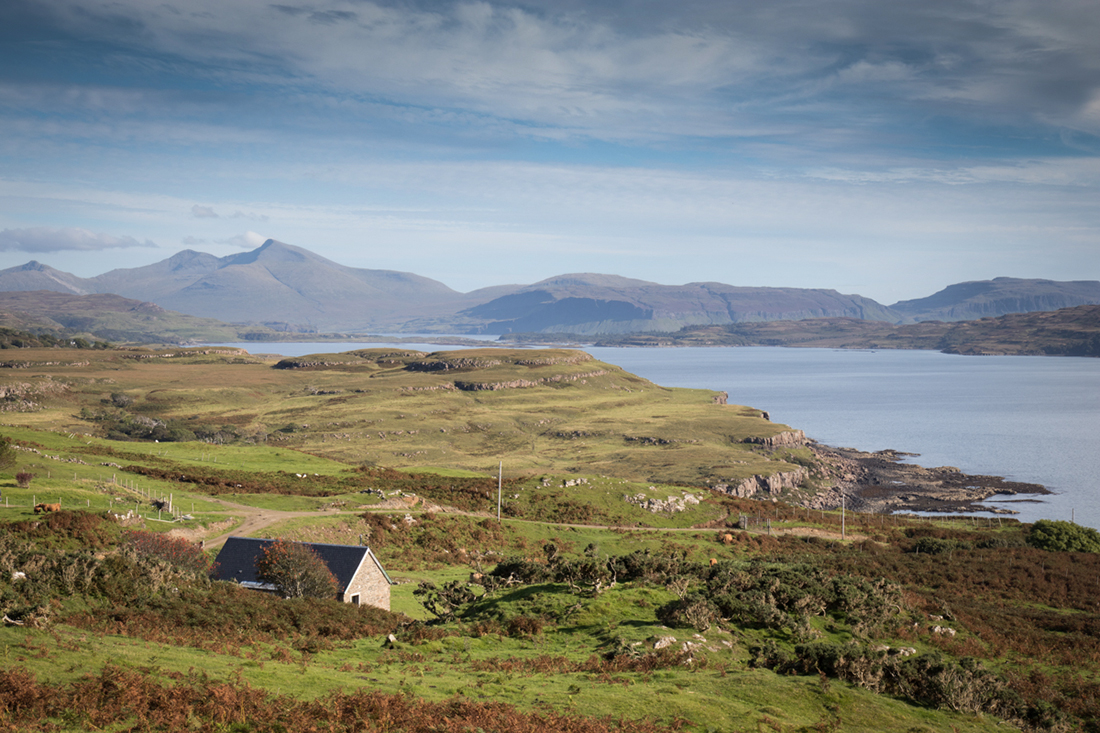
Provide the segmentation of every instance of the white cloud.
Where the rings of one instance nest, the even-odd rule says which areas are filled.
[[[197,205],[192,206],[191,212],[193,217],[198,218],[218,218],[219,215],[214,211],[213,207],[207,206],[202,206],[195,204]]]
[[[258,214],[250,212],[247,213],[237,209],[229,218],[234,219],[239,219],[243,218],[255,221],[269,221],[269,216],[265,214]]]
[[[250,230],[242,234],[223,240],[215,240],[217,244],[221,244],[248,249],[257,247],[263,244],[269,238]]]
[[[154,243],[148,240],[141,242],[129,236],[115,236],[102,233],[96,233],[80,228],[60,228],[37,227],[22,229],[6,229],[0,232],[0,251],[17,251],[35,253],[70,251],[94,251],[123,248],[144,247],[157,247]]]

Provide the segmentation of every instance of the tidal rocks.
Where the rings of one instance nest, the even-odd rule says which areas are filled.
[[[913,455],[893,450],[886,450],[870,453],[848,448],[833,448],[811,443],[811,447],[825,476],[834,485],[830,490],[818,493],[810,503],[813,508],[837,508],[844,497],[849,508],[856,511],[882,513],[905,511],[957,512],[994,511],[998,513],[1014,513],[1009,510],[988,508],[977,503],[997,494],[1051,494],[1042,485],[1009,481],[1000,476],[968,475],[951,466],[928,468],[900,461],[904,458]]]

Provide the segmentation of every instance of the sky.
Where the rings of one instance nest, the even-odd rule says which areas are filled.
[[[269,238],[300,246],[346,266],[415,272],[462,291],[580,272],[609,273],[671,285],[695,282],[836,289],[888,303],[929,295],[952,283],[1003,276],[1060,280],[1100,280],[1100,4],[1093,0],[760,0],[433,2],[201,0],[3,0],[0,4],[0,270],[35,260],[82,277],[158,262],[186,248],[224,256],[253,249]]]

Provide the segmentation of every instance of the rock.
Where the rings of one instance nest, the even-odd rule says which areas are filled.
[[[742,498],[749,498],[761,492],[765,492],[772,496],[778,496],[785,489],[790,489],[800,486],[809,476],[808,470],[800,467],[794,471],[780,472],[766,476],[758,475],[742,479],[736,486],[731,488],[729,484],[720,484],[713,487],[717,491]]]
[[[769,448],[790,447],[799,447],[804,445],[808,442],[803,430],[790,430],[781,432],[775,435],[766,437],[756,436],[743,439],[742,443],[749,444],[762,445]],[[767,413],[762,413],[762,417],[767,415]]]
[[[665,636],[657,639],[654,643],[654,649],[657,650],[668,647],[677,642],[676,638],[672,636]]]

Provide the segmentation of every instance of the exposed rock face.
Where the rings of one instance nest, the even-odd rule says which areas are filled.
[[[796,488],[810,476],[806,468],[799,468],[793,471],[780,472],[766,476],[756,475],[743,479],[735,486],[720,484],[715,486],[714,490],[741,498],[750,498],[762,492],[766,493],[770,496],[779,496],[784,489]]]
[[[757,436],[746,438],[741,442],[748,444],[753,444],[762,445],[769,448],[792,447],[800,447],[806,444],[807,440],[803,430],[791,430],[785,431],[769,437],[761,437]]]
[[[452,357],[447,359],[441,359],[423,360],[410,363],[406,368],[410,371],[417,371],[430,372],[460,370],[481,369],[501,365],[502,361],[498,359]]]
[[[664,500],[648,497],[642,493],[634,495],[625,495],[624,500],[653,513],[675,513],[682,512],[700,503],[699,499],[693,494],[685,493],[681,496],[670,495]]]
[[[605,370],[595,370],[597,371],[568,375],[560,375],[532,380],[519,379],[500,382],[471,382],[455,380],[454,384],[457,389],[465,391],[493,391],[507,389],[533,387],[545,384],[567,381],[575,381],[604,375],[609,373]]]

